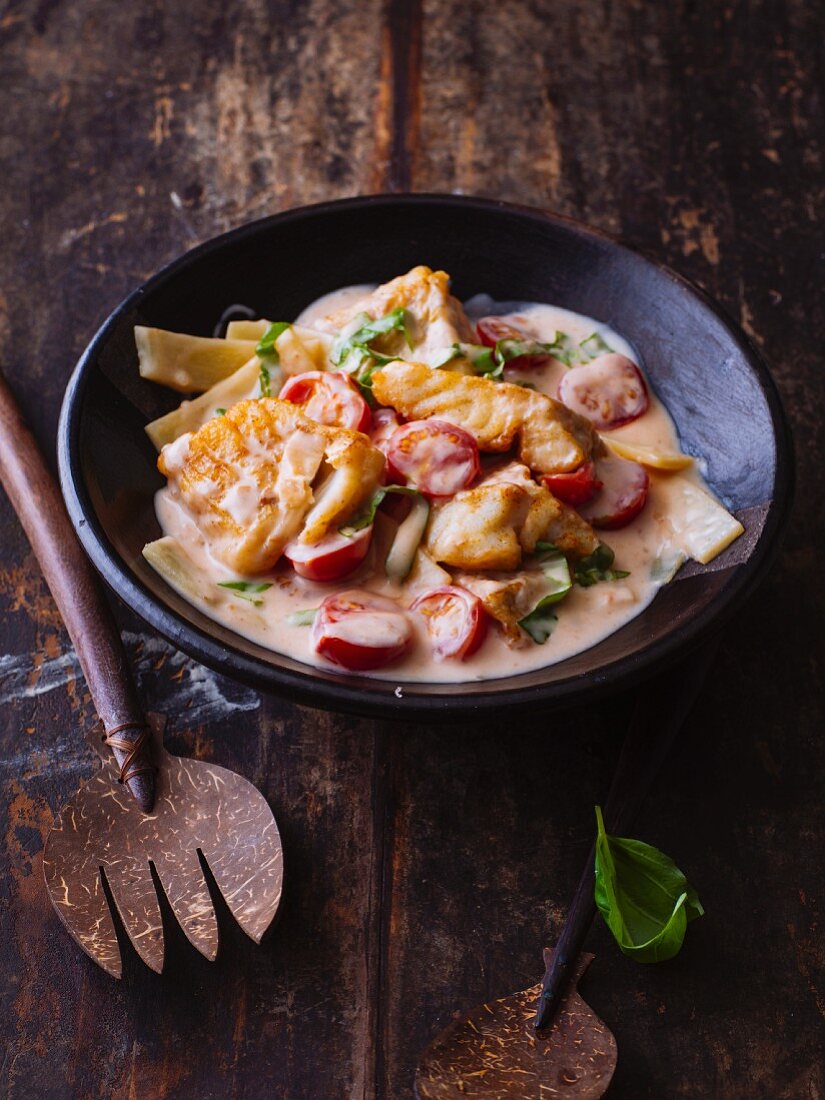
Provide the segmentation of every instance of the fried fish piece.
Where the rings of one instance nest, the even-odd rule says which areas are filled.
[[[393,361],[372,375],[373,394],[381,405],[392,407],[408,419],[442,418],[465,429],[475,438],[480,450],[493,453],[504,452],[516,445],[522,462],[538,473],[557,473],[573,470],[592,456],[601,454],[604,446],[589,421],[547,396],[513,384],[496,382],[486,378],[467,376],[413,362]]]
[[[454,568],[485,571],[490,570],[505,571],[518,569],[524,554],[532,553],[538,541],[552,542],[571,557],[584,557],[598,547],[598,538],[593,530],[575,511],[556,499],[548,490],[533,481],[526,467],[519,463],[511,463],[490,475],[474,487],[460,492],[448,501],[436,505],[425,538],[426,549],[435,561]]]
[[[264,571],[274,566],[288,541],[297,537],[314,544],[334,525],[353,515],[375,490],[383,473],[384,457],[362,433],[319,425],[302,414],[296,405],[270,398],[240,402],[192,433],[187,433],[162,449],[157,466],[205,538],[211,552],[230,568],[249,575]]]
[[[443,271],[433,271],[427,266],[421,265],[378,287],[367,296],[313,323],[321,330],[331,332],[338,331],[360,314],[365,312],[371,319],[377,319],[398,308],[405,308],[413,345],[446,348],[458,341],[475,342],[475,334],[460,302],[449,293],[449,275]],[[396,351],[403,353],[404,349],[399,345]]]
[[[454,577],[454,583],[465,588],[479,598],[490,616],[500,625],[506,641],[512,646],[522,646],[533,642],[519,625],[520,620],[527,616],[546,593],[546,582],[542,575],[536,572],[521,572],[517,573],[486,574],[460,573]]]

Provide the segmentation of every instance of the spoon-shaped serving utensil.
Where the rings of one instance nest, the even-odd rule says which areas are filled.
[[[437,1035],[421,1059],[415,1076],[415,1092],[419,1100],[542,1100],[560,1096],[594,1099],[604,1095],[616,1067],[616,1041],[574,988],[592,958],[580,952],[596,911],[594,896],[595,845],[591,848],[555,951],[544,949],[545,974],[541,984],[479,1007]],[[698,694],[717,647],[715,642],[641,690],[603,812],[607,831],[617,836],[627,831]]]
[[[97,736],[96,747],[104,758],[103,766],[62,810],[44,848],[44,871],[50,899],[68,931],[90,957],[115,978],[121,975],[121,957],[101,877],[104,873],[128,937],[144,961],[159,973],[163,964],[163,936],[161,916],[150,865],[154,866],[171,907],[189,940],[211,961],[217,955],[218,926],[198,852],[207,860],[222,895],[244,931],[258,943],[279,907],[282,883],[282,848],[275,819],[263,796],[243,777],[211,764],[170,756],[157,738],[153,754],[151,733],[139,705],[120,636],[96,575],[77,539],[57,487],[5,381],[0,376],[0,479],[24,528],[72,640],[105,733]]]

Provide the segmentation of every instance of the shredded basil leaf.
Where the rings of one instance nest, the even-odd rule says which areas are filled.
[[[668,856],[654,847],[637,840],[606,835],[601,808],[596,806],[597,828],[594,895],[597,907],[623,953],[643,963],[666,961],[678,953],[683,943],[687,924],[705,913],[701,903],[684,875]]]
[[[279,364],[279,357],[276,346],[276,342],[282,333],[292,326],[287,322],[274,322],[268,326],[256,347],[256,355],[263,360],[264,358],[273,360],[275,366]]]
[[[539,542],[535,548],[538,553],[538,562],[544,575],[548,590],[529,614],[519,621],[519,625],[539,644],[544,644],[550,636],[557,622],[557,617],[552,608],[569,594],[573,585],[566,557],[554,544]]]
[[[351,375],[358,385],[362,395],[372,406],[375,402],[372,393],[372,375],[374,371],[399,357],[385,355],[371,348],[372,342],[379,337],[394,332],[401,332],[409,349],[413,347],[407,311],[402,308],[398,308],[380,318],[373,320],[366,314],[361,315],[359,327],[349,334],[344,331],[335,342],[331,354],[332,362]]]
[[[232,591],[233,594],[252,603],[256,606],[261,606],[263,601],[257,598],[257,595],[272,587],[272,582],[254,582],[239,580],[236,581],[218,582],[218,586]]]
[[[268,326],[256,347],[256,353],[260,362],[260,371],[259,380],[261,397],[271,397],[271,369],[278,366],[280,361],[276,346],[277,339],[287,329],[291,327],[289,322],[274,322]]]
[[[265,360],[261,358],[260,362],[259,385],[261,397],[271,397],[271,376],[269,366]]]
[[[569,367],[587,362],[599,355],[611,350],[599,333],[594,333],[579,345],[568,334],[557,332],[552,342],[544,343],[527,338],[521,339],[506,338],[498,341],[494,348],[469,343],[454,343],[446,353],[444,358],[436,364],[436,369],[445,367],[458,358],[466,359],[471,365],[474,373],[496,380],[502,379],[505,365],[520,358],[526,357],[547,356],[555,358]],[[517,383],[533,389],[532,383]]]
[[[519,621],[518,625],[528,633],[536,644],[544,644],[553,632],[558,621],[558,617],[552,609],[553,600],[541,600],[530,613]]]
[[[589,587],[603,581],[612,581],[625,578],[631,574],[627,571],[611,569],[615,555],[611,547],[601,542],[595,551],[574,565],[574,582],[582,587]]]
[[[289,626],[305,626],[312,625],[317,614],[318,608],[311,608],[296,611],[287,616],[286,621]]]
[[[339,528],[339,532],[349,539],[365,528],[370,526],[374,521],[377,510],[387,494],[393,493],[415,497],[421,496],[419,491],[411,487],[398,485],[389,485],[378,488],[365,507],[346,524]]]
[[[215,409],[215,416],[224,416],[227,410],[223,407],[219,407]]]
[[[613,349],[609,346],[599,332],[595,332],[580,343],[580,351],[590,359],[595,358],[602,354],[611,353]]]

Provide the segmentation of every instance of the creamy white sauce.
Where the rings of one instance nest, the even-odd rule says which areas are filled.
[[[604,539],[615,550],[615,567],[631,573],[624,579],[583,588],[577,585],[557,608],[558,624],[544,645],[528,641],[522,648],[511,648],[493,625],[482,647],[467,660],[432,660],[427,629],[419,615],[408,613],[415,637],[411,651],[394,665],[365,675],[398,682],[444,681],[467,682],[505,677],[554,664],[595,645],[640,613],[653,599],[664,578],[654,581],[650,572],[655,560],[679,560],[659,487],[663,476],[650,471],[650,491],[646,508],[627,528],[604,532]],[[358,571],[336,584],[322,585],[300,578],[284,563],[272,573],[253,580],[271,582],[272,587],[256,596],[259,607],[219,587],[219,582],[237,578],[210,554],[207,540],[168,487],[156,495],[156,512],[164,534],[177,538],[210,594],[208,601],[197,601],[202,612],[274,652],[346,674],[313,652],[310,627],[290,625],[289,617],[297,611],[317,607],[332,591],[363,587],[409,603],[413,594],[388,581],[381,571],[374,571],[369,558]],[[632,347],[608,326],[567,310],[541,304],[514,304],[510,315],[517,324],[530,330],[538,340],[550,342],[558,330],[581,342],[596,330],[613,350],[623,353],[641,367]],[[667,411],[650,390],[650,408],[641,418],[605,435],[672,451],[679,449],[677,434]],[[304,325],[363,298],[372,288],[359,285],[326,295],[306,308],[296,321]],[[566,368],[554,363],[542,369],[508,373],[508,380],[522,379],[553,398]],[[231,513],[240,523],[254,513],[256,491],[241,482],[236,488]],[[471,318],[502,310],[488,299],[476,299],[467,304]],[[181,462],[188,442],[175,441],[173,458]],[[681,473],[697,485],[705,487],[696,468]]]

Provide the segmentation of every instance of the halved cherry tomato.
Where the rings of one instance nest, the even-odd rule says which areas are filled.
[[[406,615],[395,601],[370,592],[354,589],[328,596],[320,605],[312,626],[312,639],[316,652],[334,663],[351,670],[362,671],[382,667],[403,655],[410,646],[413,637],[411,625]]]
[[[598,430],[610,430],[635,420],[649,408],[648,392],[640,371],[630,359],[618,353],[611,353],[600,356],[586,364],[571,368],[563,377],[559,386],[559,398],[570,409],[586,417]]]
[[[313,545],[294,540],[286,545],[284,553],[298,575],[314,581],[325,582],[338,580],[353,572],[364,560],[369,549],[373,528],[371,524],[349,538],[337,531],[332,532]]]
[[[447,585],[436,588],[417,597],[409,608],[424,618],[431,641],[433,655],[436,659],[453,658],[461,660],[475,652],[484,640],[487,631],[488,617],[481,600],[475,595],[460,587]]]
[[[559,500],[573,507],[577,507],[590,501],[602,487],[602,483],[596,475],[595,464],[591,461],[587,461],[571,472],[543,475],[540,479],[541,483]]]
[[[388,466],[390,475],[407,481],[425,495],[431,497],[444,497],[452,495],[472,484],[480,471],[479,451],[475,439],[465,430],[445,421],[431,419],[409,422],[400,427],[393,433],[387,448]]]
[[[280,391],[279,398],[300,406],[305,415],[321,424],[368,432],[373,421],[369,407],[350,377],[342,372],[310,371],[290,377]]]
[[[527,332],[497,316],[488,316],[480,319],[476,324],[476,329],[480,342],[488,347],[494,348],[497,342],[504,339],[514,339],[519,340],[531,338]]]
[[[530,333],[497,316],[488,316],[480,319],[476,324],[476,329],[481,343],[488,347],[494,348],[500,340],[533,340],[534,338]],[[505,378],[511,371],[535,368],[547,364],[551,358],[546,355],[523,355],[510,360],[506,365],[505,372]]]
[[[647,471],[639,464],[611,454],[596,460],[596,476],[604,486],[595,498],[578,509],[582,517],[597,528],[614,529],[626,526],[641,512],[647,499],[649,487],[649,477]]]

